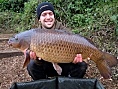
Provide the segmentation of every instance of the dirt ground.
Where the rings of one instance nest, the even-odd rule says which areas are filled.
[[[13,57],[5,58],[1,58],[0,61],[0,72],[1,70],[0,75],[0,89],[9,89],[12,83],[15,82],[22,82],[31,81],[31,77],[28,75],[27,70],[25,67],[24,69],[22,68],[24,60],[24,56],[15,56]],[[90,61],[89,64],[89,68],[88,66],[87,72],[85,76],[85,78],[96,78],[102,83],[105,88],[106,89],[118,89],[118,65],[112,68],[112,76],[113,74],[112,79],[113,79],[112,81],[108,80],[99,80],[100,76],[101,77],[99,72],[96,66],[93,62]],[[7,45],[7,41],[3,41],[1,42],[0,43],[0,51],[9,50],[14,50]],[[6,37],[4,35],[0,35],[0,38]]]

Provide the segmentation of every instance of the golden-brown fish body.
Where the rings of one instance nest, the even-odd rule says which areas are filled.
[[[82,54],[83,59],[89,58],[95,62],[101,74],[104,78],[110,78],[111,74],[110,68],[108,67],[111,67],[117,64],[118,62],[118,60],[112,55],[101,51],[96,47],[88,40],[84,37],[81,36],[77,34],[73,34],[68,32],[66,32],[62,30],[51,30],[33,29],[32,31],[24,32],[23,31],[23,35],[19,35],[18,33],[19,42],[18,40],[17,43],[19,45],[23,48],[24,44],[28,43],[30,45],[26,45],[29,46],[24,48],[28,48],[36,53],[36,55],[46,61],[52,62],[55,63],[69,63],[73,61],[76,56],[76,54]],[[12,37],[11,40],[8,42],[13,45],[16,41],[12,40]],[[30,33],[30,35],[29,37],[25,36],[28,33]],[[17,47],[20,49],[21,49],[20,46]],[[26,41],[27,39],[29,40],[28,42]],[[27,60],[26,61],[27,63]]]

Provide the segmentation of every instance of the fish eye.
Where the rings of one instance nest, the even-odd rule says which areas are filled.
[[[18,36],[13,37],[16,39],[14,40],[18,40]]]

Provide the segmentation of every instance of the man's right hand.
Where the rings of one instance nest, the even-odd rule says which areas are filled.
[[[30,58],[35,60],[37,57],[35,52],[31,51],[30,52]]]
[[[30,51],[30,58],[35,60],[35,59],[39,58],[37,59],[41,60],[41,58],[36,56],[36,53],[32,51]]]

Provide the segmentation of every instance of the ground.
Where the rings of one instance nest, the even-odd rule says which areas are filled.
[[[21,56],[17,56],[6,58],[1,58],[0,61],[0,72],[1,70],[0,75],[0,89],[9,89],[12,83],[15,82],[22,82],[31,81],[31,77],[28,75],[27,70],[25,67],[24,69],[22,68],[24,60],[24,55]],[[101,77],[99,72],[95,64],[91,61],[87,63],[89,64],[89,66],[87,70],[87,72],[85,76],[85,78],[96,78],[102,83],[105,88],[106,89],[118,89],[118,65],[112,68],[112,75],[113,75],[112,79],[114,80],[110,81],[112,80],[105,80],[103,79],[99,80],[100,78]],[[7,45],[7,41],[1,41],[0,44],[0,51],[9,50],[13,50],[12,48]],[[0,38],[6,38],[4,34],[3,36],[1,33]]]

